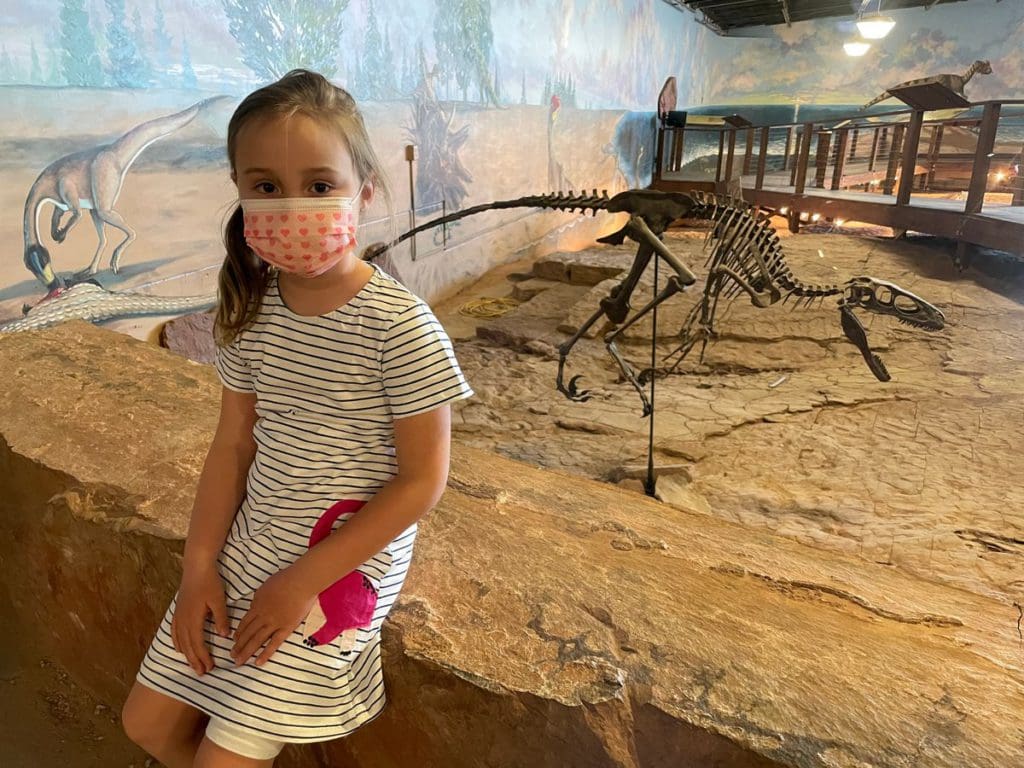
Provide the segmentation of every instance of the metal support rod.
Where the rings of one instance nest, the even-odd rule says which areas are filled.
[[[410,209],[409,218],[409,229],[415,229],[416,223],[415,171],[414,166],[416,158],[416,145],[406,145],[405,150],[405,158],[408,164]],[[410,250],[411,260],[415,262],[417,257],[416,244],[416,239],[412,238],[410,245]]]

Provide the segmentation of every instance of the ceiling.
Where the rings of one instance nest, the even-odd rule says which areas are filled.
[[[875,12],[879,6],[879,0],[664,0],[679,10],[688,10],[694,12],[698,19],[720,34],[727,35],[744,28],[779,25],[814,19],[841,17],[855,18],[859,12]],[[966,1],[962,0],[880,0],[883,12],[913,8],[928,9],[937,5]]]

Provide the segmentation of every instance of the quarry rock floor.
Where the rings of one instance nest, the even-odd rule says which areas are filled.
[[[783,535],[817,547],[847,552],[1019,606],[1024,598],[1024,408],[1024,265],[999,254],[983,254],[962,274],[951,265],[951,245],[932,240],[895,240],[871,235],[806,232],[782,237],[792,272],[806,282],[837,283],[859,274],[892,281],[939,306],[948,320],[944,331],[929,333],[860,311],[872,348],[884,358],[893,381],[878,382],[843,335],[834,299],[808,308],[789,305],[757,309],[741,296],[728,308],[701,363],[698,348],[674,374],[656,380],[654,458],[658,471],[657,494],[664,501]],[[437,308],[477,397],[455,406],[454,439],[539,466],[552,467],[619,484],[641,494],[646,473],[649,420],[641,417],[640,400],[604,348],[600,326],[576,346],[567,364],[567,376],[581,374],[580,388],[592,390],[589,402],[570,402],[555,390],[557,347],[591,314],[632,261],[629,243],[505,266]],[[675,349],[674,336],[703,286],[703,230],[672,229],[665,241],[698,276],[698,283],[661,306],[657,329],[659,361]],[[650,366],[651,322],[640,321],[619,346],[635,368]],[[641,307],[651,295],[653,273],[650,267],[632,305]],[[504,314],[490,299],[500,296],[522,302]]]

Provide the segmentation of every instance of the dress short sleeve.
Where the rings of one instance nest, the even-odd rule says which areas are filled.
[[[445,404],[471,396],[473,392],[463,375],[456,359],[450,339],[439,322],[426,304],[420,300],[398,314],[386,334],[383,345],[381,364],[384,393],[394,419],[403,418],[427,412]]]
[[[216,351],[215,366],[222,384],[230,390],[245,393],[251,393],[255,391],[252,381],[250,366],[240,350],[241,334],[238,334],[230,344],[223,346],[218,345]]]

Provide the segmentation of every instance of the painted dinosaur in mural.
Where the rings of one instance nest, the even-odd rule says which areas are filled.
[[[607,193],[538,195],[483,204],[420,225],[396,239],[389,248],[425,229],[488,210],[528,207],[562,211],[628,213],[628,222],[617,231],[598,240],[607,244],[621,244],[628,238],[638,243],[638,250],[626,277],[601,300],[597,309],[560,348],[556,386],[569,400],[586,401],[590,394],[578,388],[579,375],[565,382],[565,365],[572,348],[596,322],[605,318],[616,327],[604,337],[605,346],[641,399],[645,417],[652,408],[643,387],[654,371],[635,371],[615,347],[623,332],[660,304],[697,281],[695,276],[665,244],[661,237],[672,222],[682,218],[711,219],[712,227],[707,241],[709,270],[702,296],[679,332],[680,345],[670,356],[672,372],[699,342],[703,350],[716,331],[714,325],[720,303],[746,293],[755,307],[763,308],[791,299],[806,305],[832,297],[837,299],[841,326],[847,339],[860,350],[870,370],[882,382],[891,378],[882,360],[870,349],[866,332],[853,311],[857,309],[891,317],[922,330],[935,331],[944,328],[944,316],[937,307],[894,284],[868,276],[855,277],[839,285],[810,285],[797,280],[787,264],[780,241],[767,215],[741,200],[722,196],[633,189],[608,197]],[[632,314],[629,301],[651,259],[660,257],[672,268],[667,280],[650,302]]]
[[[943,85],[966,99],[964,91],[967,82],[971,80],[975,74],[992,74],[992,68],[989,61],[983,60],[976,60],[966,71],[963,75],[953,74],[942,74],[921,78],[909,80],[892,87],[864,105],[861,109],[865,110],[874,105],[893,97],[892,91],[913,86],[935,84]]]
[[[150,145],[187,125],[208,105],[229,97],[217,96],[201,101],[182,111],[150,120],[134,127],[113,142],[83,150],[62,157],[47,166],[39,175],[29,190],[25,203],[23,225],[25,265],[46,288],[50,298],[67,287],[65,280],[55,274],[48,249],[41,242],[39,221],[44,205],[48,203],[54,206],[51,218],[51,236],[55,242],[62,243],[79,220],[83,211],[88,210],[97,232],[98,244],[89,266],[75,276],[79,279],[96,274],[106,245],[106,226],[112,227],[123,234],[123,239],[114,247],[110,261],[110,269],[117,274],[124,251],[136,239],[136,232],[115,209],[126,173],[141,153]],[[62,223],[65,214],[70,214],[68,219]]]
[[[174,315],[203,311],[217,305],[217,294],[171,297],[124,291],[108,291],[94,281],[88,279],[69,286],[53,297],[44,300],[27,310],[23,317],[0,324],[0,334],[43,329],[67,321],[77,319],[96,323],[108,320],[139,316]]]

